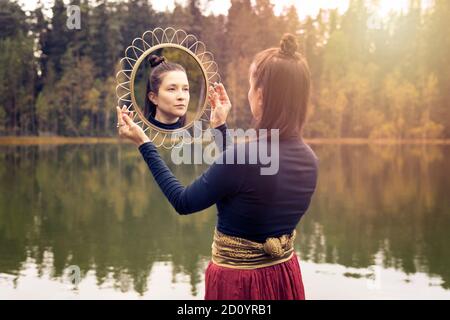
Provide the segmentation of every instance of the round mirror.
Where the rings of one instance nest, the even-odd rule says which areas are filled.
[[[169,44],[153,50],[148,50],[142,56],[141,62],[136,64],[136,72],[132,78],[131,89],[133,103],[146,123],[162,131],[180,130],[190,127],[194,121],[200,117],[206,102],[207,86],[207,78],[195,56],[182,47],[177,47]]]
[[[116,88],[119,106],[127,105],[128,111],[134,111],[137,122],[156,145],[170,148],[178,144],[181,139],[188,144],[193,139],[183,140],[187,136],[193,136],[193,129],[205,131],[209,126],[209,117],[211,109],[208,104],[207,89],[212,82],[221,81],[212,54],[207,51],[204,44],[182,30],[156,28],[155,30],[145,32],[141,38],[134,39],[131,45],[125,51],[125,56],[121,61],[121,69],[116,76],[118,84]]]

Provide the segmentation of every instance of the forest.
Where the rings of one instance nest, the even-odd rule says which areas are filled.
[[[172,11],[157,12],[150,1],[70,1],[81,8],[81,28],[72,30],[67,27],[67,8],[62,0],[55,0],[50,10],[40,4],[32,11],[26,11],[15,1],[0,0],[0,136],[43,136],[108,137],[115,136],[116,75],[126,48],[133,39],[156,27],[175,27],[195,35],[215,57],[222,80],[234,105],[229,120],[230,127],[248,127],[252,121],[247,99],[248,85],[248,69],[255,54],[268,47],[277,46],[282,35],[287,32],[297,35],[301,52],[310,64],[313,88],[310,110],[304,132],[306,138],[325,138],[408,139],[450,139],[450,0],[435,0],[425,7],[420,0],[410,0],[408,10],[380,18],[376,14],[376,0],[351,0],[347,11],[341,14],[337,9],[322,10],[315,16],[300,19],[295,6],[287,8],[279,15],[275,15],[273,3],[268,0],[232,0],[227,15],[206,14],[198,0],[188,0],[184,6],[177,3]]]

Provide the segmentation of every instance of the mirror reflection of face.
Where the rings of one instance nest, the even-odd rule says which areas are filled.
[[[156,131],[164,132],[177,131],[184,128],[189,129],[192,125],[202,115],[207,102],[207,78],[201,64],[191,52],[168,45],[161,48],[151,48],[146,51],[141,62],[133,67],[134,75],[131,95],[132,101],[142,121]]]
[[[171,124],[177,122],[180,118],[186,114],[190,98],[188,77],[185,72],[176,70],[178,71],[169,71],[161,75],[163,78],[157,94],[150,92],[148,97],[156,106],[156,113],[154,118],[158,121],[165,124]]]

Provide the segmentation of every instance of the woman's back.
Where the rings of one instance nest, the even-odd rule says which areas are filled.
[[[245,164],[224,164],[223,177],[226,183],[235,185],[227,195],[217,201],[218,215],[218,230],[226,234],[263,243],[269,237],[275,237],[291,233],[307,209],[316,186],[317,176],[317,158],[312,149],[300,139],[296,137],[280,141],[278,145],[278,152],[270,156],[272,162],[277,161],[277,172],[272,175],[265,175],[261,173],[261,168],[266,166],[259,161],[255,164],[249,164],[250,155],[247,142],[245,150]],[[233,153],[236,159],[237,149],[235,145],[225,151],[224,161],[227,157],[226,153]]]

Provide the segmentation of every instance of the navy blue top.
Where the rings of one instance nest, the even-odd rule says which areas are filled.
[[[238,144],[231,144],[218,156],[213,164],[189,186],[184,187],[172,173],[160,156],[156,147],[150,142],[142,144],[139,149],[160,188],[177,212],[183,215],[197,212],[216,204],[218,211],[218,218],[217,229],[222,233],[243,238],[262,243],[269,237],[277,237],[292,232],[309,206],[316,185],[318,170],[318,160],[311,148],[298,137],[292,137],[287,139],[279,141],[279,171],[273,175],[261,175],[260,167],[268,167],[258,162],[250,165],[248,159],[249,154],[248,143],[245,143],[246,150],[245,154],[246,158],[245,164],[237,164],[236,157]],[[235,159],[234,164],[224,164],[230,151]],[[219,129],[225,134],[226,126],[222,125]]]
[[[181,117],[175,122],[170,124],[166,124],[161,122],[157,120],[152,116],[149,116],[148,118],[149,122],[150,122],[159,128],[161,128],[167,130],[175,130],[183,127],[182,119]]]

